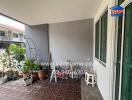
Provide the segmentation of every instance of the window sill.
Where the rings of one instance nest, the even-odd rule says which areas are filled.
[[[95,57],[96,61],[97,61],[105,67],[106,67],[106,63]]]

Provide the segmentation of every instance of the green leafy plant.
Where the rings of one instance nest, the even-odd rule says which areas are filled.
[[[33,59],[26,59],[24,64],[23,71],[29,72],[33,72],[38,70],[39,67],[37,66],[39,66],[36,62],[35,64],[35,60]]]
[[[39,70],[39,64],[35,63],[34,64],[32,68],[32,72],[35,72]]]
[[[9,51],[12,56],[13,54],[14,59],[18,61],[18,62],[20,66],[21,61],[24,61],[25,60],[25,56],[26,50],[25,48],[15,44],[11,44],[9,47]]]
[[[29,72],[29,68],[26,66],[24,66],[22,70],[24,74]]]

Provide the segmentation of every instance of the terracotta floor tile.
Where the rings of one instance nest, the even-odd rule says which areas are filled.
[[[43,81],[38,81],[29,86],[26,87],[23,82],[23,79],[18,79],[20,80],[8,82],[4,84],[0,85],[0,100],[75,100],[73,99],[77,100],[81,100],[81,83],[79,79],[79,81],[73,80],[60,80],[56,83],[54,82],[50,83],[48,79]]]

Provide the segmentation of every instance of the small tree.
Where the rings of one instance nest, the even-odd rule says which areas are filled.
[[[25,48],[15,44],[11,44],[9,47],[9,51],[10,53],[13,57],[18,63],[18,66],[17,67],[22,65],[20,63],[24,60],[25,60],[25,56],[26,50]]]

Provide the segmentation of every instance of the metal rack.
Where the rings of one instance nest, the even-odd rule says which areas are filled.
[[[34,40],[28,37],[24,37],[26,42],[27,42],[27,44],[29,48],[29,58],[34,59],[37,61],[38,61],[37,54],[37,52],[35,42]]]

